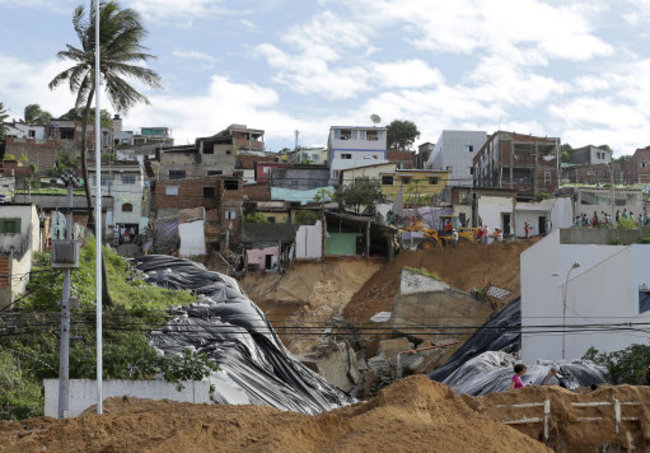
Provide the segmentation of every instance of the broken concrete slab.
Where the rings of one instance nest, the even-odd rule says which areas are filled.
[[[378,355],[383,355],[388,361],[393,362],[399,352],[401,352],[414,349],[414,345],[405,337],[396,338],[383,340],[380,340],[378,344],[378,350],[377,348]]]
[[[370,321],[376,323],[382,323],[389,322],[392,316],[392,312],[387,312],[383,311],[385,312],[379,312],[374,315],[370,317]]]
[[[407,294],[424,293],[434,291],[441,291],[450,288],[448,284],[422,272],[419,272],[415,270],[404,268],[401,273],[400,294]]]
[[[361,380],[361,375],[358,368],[356,355],[354,351],[346,341],[337,343],[331,342],[317,347],[315,351],[299,357],[302,362],[322,376],[331,384],[346,392],[350,392]]]

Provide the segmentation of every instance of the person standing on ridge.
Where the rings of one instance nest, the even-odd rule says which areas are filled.
[[[527,367],[523,364],[515,364],[514,367],[514,374],[511,380],[510,390],[516,389],[520,389],[524,387],[521,377],[526,373]]]

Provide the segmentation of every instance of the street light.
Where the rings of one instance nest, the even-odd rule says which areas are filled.
[[[565,277],[563,281],[562,294],[563,311],[562,324],[562,359],[565,360],[566,356],[566,315],[567,297],[568,279],[571,272],[575,269],[580,268],[580,263],[576,261],[572,265],[567,272]],[[562,276],[557,272],[550,275],[561,278],[562,280]]]

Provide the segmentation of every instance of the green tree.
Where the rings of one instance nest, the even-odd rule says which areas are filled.
[[[299,225],[314,225],[321,217],[319,213],[311,210],[301,210],[296,213],[295,219],[295,223]]]
[[[4,122],[9,116],[7,109],[4,106],[2,102],[0,102],[0,141],[5,140],[6,126]]]
[[[121,9],[118,3],[112,0],[100,3],[100,65],[101,79],[109,99],[116,111],[125,113],[135,104],[140,102],[149,103],[149,99],[131,86],[127,79],[131,79],[154,88],[161,88],[160,76],[154,71],[138,64],[155,57],[147,53],[141,42],[147,33],[137,12],[130,8]],[[48,86],[54,89],[67,81],[71,92],[76,93],[75,109],[84,106],[83,111],[85,115],[82,132],[81,161],[85,192],[88,206],[92,206],[87,168],[86,149],[86,132],[90,121],[91,107],[95,91],[95,5],[95,0],[91,1],[91,10],[88,14],[84,5],[76,7],[73,16],[73,26],[82,47],[66,44],[66,50],[58,52],[57,57],[74,62],[73,66],[56,75]],[[94,223],[92,211],[89,211],[89,226]]]
[[[268,223],[268,219],[261,213],[257,212],[253,213],[244,215],[243,220],[244,223]]]
[[[593,347],[589,348],[582,359],[591,360],[607,368],[611,379],[616,384],[650,385],[650,346],[639,344],[634,344],[622,350],[611,352],[601,353]]]
[[[345,186],[339,186],[336,191],[335,197],[339,204],[343,209],[350,209],[356,214],[360,214],[364,209],[369,214],[374,214],[375,207],[376,203],[382,202],[386,199],[381,191],[381,186],[378,180],[367,177],[356,178],[355,181]]]
[[[387,127],[387,144],[388,148],[395,148],[403,150],[408,149],[420,135],[416,125],[412,121],[404,120],[393,120]]]
[[[25,107],[24,112],[24,121],[28,124],[35,124],[44,125],[49,124],[53,116],[48,112],[42,110],[39,104],[30,104]]]
[[[61,119],[70,120],[85,121],[85,112],[83,108],[73,108],[60,117]],[[100,122],[101,126],[106,127],[112,127],[113,123],[112,119],[112,115],[105,109],[100,109]],[[95,108],[90,108],[89,120],[91,124],[94,124],[95,118]]]

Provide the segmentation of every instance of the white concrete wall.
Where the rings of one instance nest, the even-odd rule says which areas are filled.
[[[427,162],[427,168],[435,168],[445,170],[449,167],[452,167],[450,186],[472,187],[473,183],[473,177],[470,170],[473,165],[473,159],[487,140],[487,135],[485,131],[463,131],[443,130]],[[468,151],[467,146],[472,146],[472,152]]]
[[[200,403],[211,403],[209,390],[211,384],[207,381],[196,381],[183,382],[184,389],[177,391],[177,384],[161,381],[103,380],[103,400],[113,397],[125,396],[156,400],[168,399],[172,401]],[[67,416],[76,417],[97,402],[96,381],[87,379],[71,379],[69,383],[69,408]],[[44,379],[44,416],[58,417],[58,379]]]
[[[105,171],[102,168],[102,179],[111,178],[111,186],[102,186],[102,195],[113,197],[113,206],[106,207],[112,211],[112,217],[110,223],[108,217],[106,226],[108,234],[112,234],[112,225],[117,224],[139,224],[142,216],[142,202],[144,182],[144,177],[141,169],[130,167],[129,169],[121,170],[117,168],[113,171]],[[135,176],[135,184],[124,183],[121,176]],[[121,207],[125,204],[131,204],[133,208],[131,212],[123,212]],[[93,169],[89,169],[89,176],[93,179],[96,173]],[[91,195],[95,196],[95,182],[91,186]]]
[[[301,225],[296,234],[295,244],[296,248],[296,259],[319,259],[323,256],[322,249],[322,225],[321,221],[317,221],[315,225]]]
[[[180,239],[179,256],[184,257],[188,257],[202,255],[206,254],[204,223],[203,219],[198,221],[183,223],[179,224],[179,233]]]
[[[479,220],[483,226],[487,225],[490,229],[490,233],[493,233],[495,227],[503,228],[501,213],[507,213],[511,215],[511,228],[514,228],[513,202],[512,198],[493,196],[481,196],[478,201],[478,210]]]
[[[650,268],[646,265],[650,260],[650,245],[618,246],[559,244],[559,230],[555,230],[521,255],[522,337],[522,357],[525,363],[532,363],[538,359],[561,359],[562,343],[563,307],[562,291],[564,279],[575,260],[580,263],[580,267],[572,271],[569,277],[566,295],[566,325],[635,322],[647,322],[650,318],[650,311],[639,315],[638,298],[638,285],[644,281],[650,283]],[[642,332],[605,330],[571,333],[570,327],[565,336],[567,360],[581,358],[591,345],[600,351],[617,351],[635,343],[648,343],[650,335]],[[558,272],[562,277],[551,276]]]
[[[400,294],[404,295],[422,293],[443,291],[449,289],[449,285],[441,281],[435,279],[407,269],[403,269],[401,273],[400,288]]]
[[[570,228],[573,224],[574,215],[573,212],[573,203],[570,197],[559,197],[555,199],[551,214],[552,229],[559,229]]]

